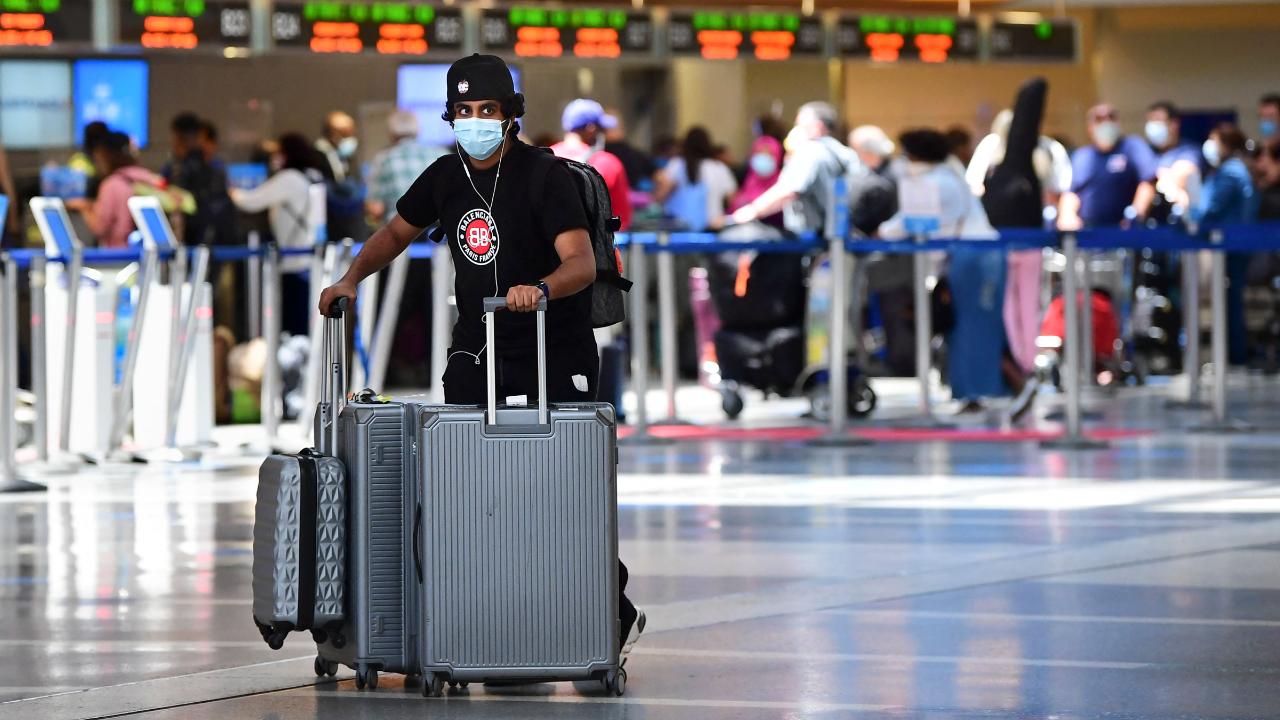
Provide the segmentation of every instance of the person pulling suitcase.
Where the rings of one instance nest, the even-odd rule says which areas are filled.
[[[455,287],[459,317],[454,326],[443,382],[447,404],[478,405],[487,402],[485,353],[491,351],[486,340],[484,297],[505,297],[509,311],[494,313],[497,350],[494,354],[498,398],[521,396],[532,406],[539,392],[534,311],[546,297],[546,401],[553,403],[591,402],[598,392],[599,357],[593,334],[593,283],[597,283],[600,265],[589,229],[592,225],[573,175],[563,161],[518,140],[519,122],[525,111],[525,97],[516,91],[508,66],[498,56],[474,54],[456,61],[447,72],[447,103],[442,118],[452,125],[460,153],[442,157],[425,170],[396,205],[397,215],[370,237],[343,277],[320,295],[320,312],[325,315],[334,301],[345,296],[354,304],[360,282],[388,265],[431,225],[438,223],[430,238],[436,242],[447,241],[456,272]],[[623,662],[645,626],[645,614],[626,598],[627,568],[619,562],[620,645]]]

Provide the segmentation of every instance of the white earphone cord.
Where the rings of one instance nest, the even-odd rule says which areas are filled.
[[[506,132],[504,131],[502,143],[499,149],[500,156],[493,188],[490,199],[486,202],[483,196],[476,187],[470,175],[467,160],[460,157],[465,174],[473,190],[484,204],[492,219],[493,216],[492,205],[496,198],[496,192],[501,173],[502,162],[505,156],[505,146]],[[475,353],[459,350],[449,354],[446,360],[446,366],[454,355],[462,354],[473,357],[477,366],[481,363],[481,356],[487,349],[487,340],[479,352]],[[493,261],[494,279],[495,285],[494,296],[498,295],[499,289],[496,251]],[[487,322],[487,315],[482,315],[482,322]]]

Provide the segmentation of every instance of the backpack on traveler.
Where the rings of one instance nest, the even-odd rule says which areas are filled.
[[[596,264],[596,278],[592,287],[591,323],[596,328],[607,327],[625,320],[625,302],[622,293],[630,290],[633,284],[621,275],[622,265],[620,256],[614,244],[614,235],[620,228],[621,220],[612,213],[608,187],[599,172],[587,163],[557,157],[547,150],[538,159],[539,166],[534,172],[530,190],[534,199],[533,208],[540,207],[546,175],[557,162],[563,165],[570,171],[590,224],[588,228]]]

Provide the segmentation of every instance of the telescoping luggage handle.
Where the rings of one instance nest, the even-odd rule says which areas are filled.
[[[495,358],[495,331],[494,314],[496,310],[508,308],[507,300],[503,297],[488,297],[483,300],[486,330],[487,400],[487,417],[489,425],[497,425],[497,390]],[[537,336],[538,380],[538,426],[545,426],[549,425],[546,386],[546,333],[545,324],[547,301],[544,297],[539,299],[536,314]]]
[[[326,370],[321,382],[320,404],[322,415],[321,429],[328,425],[327,440],[324,447],[318,447],[324,455],[336,456],[338,448],[338,419],[341,409],[340,404],[344,398],[346,352],[346,319],[349,306],[349,297],[340,297],[332,303],[326,316],[322,336],[322,357]],[[321,446],[325,437],[316,438],[317,445]]]

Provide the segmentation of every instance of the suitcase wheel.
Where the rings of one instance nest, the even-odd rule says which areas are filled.
[[[619,667],[617,670],[609,673],[602,679],[602,683],[607,693],[621,697],[625,692],[627,674],[624,668]]]
[[[328,635],[328,640],[334,649],[342,649],[345,645],[345,637],[339,632],[335,631],[331,631]]]
[[[445,683],[444,676],[436,673],[429,673],[424,678],[422,693],[424,697],[441,697],[443,694],[443,690]]]
[[[271,634],[267,639],[267,643],[271,649],[278,650],[282,648],[286,634],[277,632]]]
[[[378,681],[378,673],[376,669],[365,666],[361,666],[357,671],[356,684],[358,689],[363,689],[367,686],[369,690],[376,689]]]
[[[469,681],[465,681],[449,680],[447,685],[452,689],[460,688],[465,689],[469,686]]]
[[[314,670],[317,677],[326,676],[332,677],[336,675],[339,664],[335,661],[328,661],[317,654],[314,664]]]

